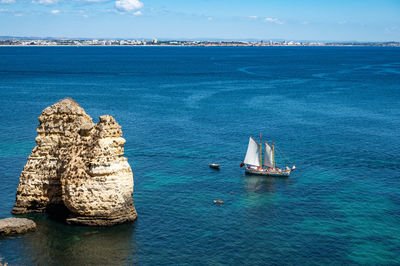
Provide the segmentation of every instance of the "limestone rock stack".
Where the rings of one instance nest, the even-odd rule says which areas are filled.
[[[45,109],[39,117],[38,135],[36,139],[37,146],[33,149],[21,174],[14,207],[11,213],[18,214],[33,212],[42,212],[54,209],[65,209],[68,213],[67,223],[94,225],[111,225],[135,220],[137,215],[133,202],[133,174],[126,158],[121,156],[125,153],[123,146],[126,140],[122,138],[121,127],[112,116],[105,115],[100,117],[100,121],[95,125],[90,117],[73,99],[65,99]]]

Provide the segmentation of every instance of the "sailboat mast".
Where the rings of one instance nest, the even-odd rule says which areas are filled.
[[[262,146],[261,133],[260,134],[260,155],[259,153],[260,161],[260,166],[262,169],[262,164],[263,166],[262,161]]]
[[[272,140],[272,149],[273,163],[273,169],[275,169],[275,162],[274,147],[274,143]]]

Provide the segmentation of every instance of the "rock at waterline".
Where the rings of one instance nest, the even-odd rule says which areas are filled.
[[[36,223],[33,221],[26,218],[8,218],[4,219],[0,219],[0,236],[5,236],[17,234],[21,234],[25,233],[29,231],[35,231],[36,229]]]
[[[21,174],[16,196],[16,202],[12,211],[13,214],[20,214],[32,212],[48,212],[52,210],[63,210],[67,223],[100,226],[108,226],[135,220],[137,216],[132,196],[134,184],[132,171],[127,159],[123,157],[125,140],[122,136],[121,127],[112,116],[106,115],[101,116],[98,123],[93,123],[91,118],[78,103],[68,98],[44,109],[39,118],[38,134],[35,140],[37,144],[33,149]]]

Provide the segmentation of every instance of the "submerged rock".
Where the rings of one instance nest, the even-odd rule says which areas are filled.
[[[45,109],[39,117],[38,135],[36,139],[37,146],[33,149],[21,174],[14,207],[11,213],[18,214],[33,212],[42,212],[54,210],[66,210],[68,215],[66,222],[74,224],[80,224],[106,226],[135,220],[137,216],[132,197],[134,184],[132,171],[126,157],[121,157],[124,153],[123,146],[126,140],[122,138],[121,127],[112,116],[106,115],[100,117],[100,121],[96,124],[92,123],[92,119],[73,99],[65,99]]]
[[[0,219],[0,236],[5,236],[17,234],[21,234],[25,233],[29,231],[35,231],[36,229],[36,223],[33,221],[26,218],[8,218],[4,219]]]

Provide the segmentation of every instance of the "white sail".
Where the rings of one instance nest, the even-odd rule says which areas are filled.
[[[264,144],[265,144],[264,160],[263,165],[269,167],[273,168],[273,154],[272,149],[269,145],[269,144],[265,142]]]
[[[244,161],[245,164],[261,167],[260,156],[260,144],[255,141],[252,137],[250,137],[248,147]]]

